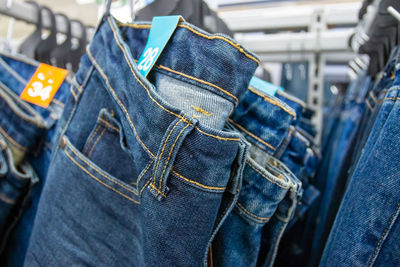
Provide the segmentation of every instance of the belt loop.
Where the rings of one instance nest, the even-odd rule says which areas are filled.
[[[180,149],[185,138],[195,127],[198,121],[193,117],[189,120],[183,115],[173,121],[169,126],[165,133],[159,149],[153,169],[153,176],[148,188],[153,195],[159,200],[165,198],[169,190],[167,186],[167,178],[172,168],[174,162],[179,150]]]

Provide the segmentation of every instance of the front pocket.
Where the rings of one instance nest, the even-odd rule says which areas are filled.
[[[88,158],[103,170],[111,175],[120,179],[125,183],[133,185],[135,184],[138,176],[138,171],[125,139],[122,127],[118,120],[106,109],[102,109],[99,114],[97,121],[95,125],[87,139],[82,152],[84,156]]]

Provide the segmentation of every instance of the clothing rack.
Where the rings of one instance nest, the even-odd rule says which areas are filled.
[[[36,24],[37,22],[36,11],[35,7],[26,3],[19,3],[14,1],[4,0],[0,0],[0,14],[4,15],[20,20],[24,21],[31,24]],[[71,22],[71,33],[73,37],[78,38],[82,38],[82,32],[81,28],[78,23]],[[66,33],[67,30],[67,26],[64,19],[56,16],[57,28],[57,32],[62,33]],[[49,29],[51,28],[51,23],[49,15],[45,12],[42,12],[42,23],[44,28]],[[86,28],[88,41],[93,37],[94,29],[90,28]]]

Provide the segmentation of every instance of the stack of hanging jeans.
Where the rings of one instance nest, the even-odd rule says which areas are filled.
[[[0,145],[1,149],[0,156],[0,247],[1,257],[0,261],[2,266],[22,266],[29,241],[41,191],[44,184],[53,146],[56,124],[62,113],[65,102],[69,94],[69,85],[65,82],[61,85],[52,102],[48,108],[43,108],[23,101],[19,96],[36,70],[38,63],[19,57],[0,55]]]

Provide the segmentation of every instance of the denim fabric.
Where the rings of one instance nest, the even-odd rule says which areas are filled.
[[[277,252],[280,240],[289,221],[292,217],[301,191],[301,182],[282,163],[270,156],[282,143],[295,116],[294,110],[278,100],[261,94],[253,89],[248,90],[231,116],[230,123],[247,138],[251,145],[244,169],[243,178],[243,185],[240,192],[238,201],[233,211],[227,218],[218,233],[212,247],[213,263],[217,266],[253,266],[260,265],[272,266]]]
[[[347,189],[328,240],[321,262],[321,266],[398,266],[400,262],[400,231],[399,214],[400,210],[399,193],[400,188],[398,170],[398,163],[397,159],[400,152],[399,146],[400,134],[400,88],[395,80],[394,86],[388,91],[364,149]]]
[[[25,179],[24,188],[20,188],[18,198],[23,200],[17,202],[12,212],[15,219],[11,224],[7,232],[8,241],[3,240],[3,251],[0,262],[2,266],[22,266],[27,248],[40,195],[50,160],[55,131],[56,122],[61,115],[65,101],[69,93],[69,87],[67,81],[62,84],[49,107],[46,109],[23,101],[18,97],[37,68],[36,64],[22,58],[14,58],[10,56],[0,55],[0,132],[7,142],[8,158],[9,173],[13,168],[19,169],[23,165],[33,169],[29,172],[30,182]]]
[[[58,133],[60,142],[54,153],[37,214],[25,264],[29,266],[52,265],[161,266],[189,266],[205,264],[212,239],[237,201],[248,144],[239,133],[223,128],[228,116],[240,97],[246,90],[258,63],[255,56],[227,37],[220,35],[210,35],[184,22],[180,23],[165,48],[148,78],[141,76],[134,61],[142,54],[149,32],[150,24],[121,24],[109,16],[96,33],[76,75],[77,85],[60,121],[61,129]]]

